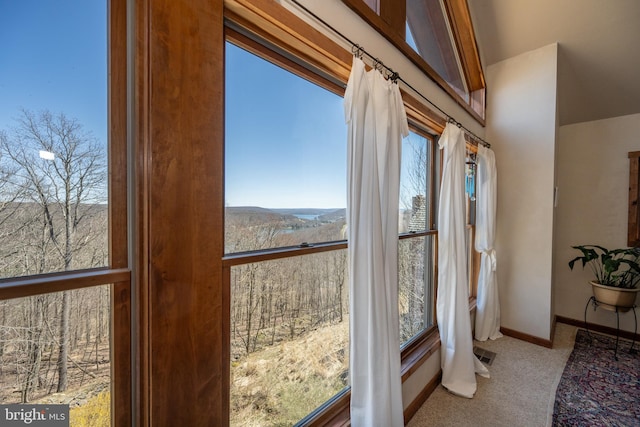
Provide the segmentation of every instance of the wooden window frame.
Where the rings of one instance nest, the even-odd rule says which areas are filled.
[[[231,25],[225,28],[226,40],[254,54],[320,86],[340,96],[344,96],[344,87],[324,78],[289,58],[278,53]],[[302,246],[279,247],[245,252],[225,254],[223,259],[225,288],[231,288],[231,268],[236,266],[333,251],[347,249],[348,245],[347,241],[315,243],[311,246]],[[438,347],[439,342],[436,325],[431,325],[407,341],[401,353],[401,367],[402,383],[415,372]],[[329,418],[335,423],[337,416],[345,416],[344,405],[349,393],[348,388],[339,393],[302,421],[300,425],[323,425]],[[436,143],[433,136],[421,129],[424,124],[419,127],[412,126],[412,130],[430,140],[430,151],[429,156],[431,160],[430,171],[435,171],[435,158]],[[431,197],[427,221],[427,229],[432,224],[435,216],[434,207],[435,189],[436,181],[431,174],[429,193]],[[399,234],[399,240],[403,240],[437,235],[437,230],[426,229],[425,231]],[[432,303],[432,312],[435,313],[435,297]],[[434,276],[434,282],[438,279]]]
[[[454,38],[454,47],[458,52],[463,70],[463,77],[469,90],[469,101],[464,100],[405,40],[406,2],[393,0],[380,0],[380,16],[376,13],[362,0],[341,0],[345,5],[355,12],[366,22],[388,40],[473,117],[481,125],[485,126],[485,81],[471,19],[466,0],[444,0],[445,7]]]
[[[640,200],[640,151],[628,152],[628,157],[630,162],[629,175],[629,187],[628,220],[628,238],[627,245],[630,247],[640,247],[640,210],[638,204]]]
[[[50,273],[39,275],[0,279],[0,300],[20,298],[42,294],[110,285],[111,289],[111,415],[112,425],[122,426],[131,424],[132,419],[131,308],[131,272],[128,265],[128,213],[127,128],[128,115],[127,102],[127,0],[109,0],[107,9],[108,105],[108,173],[109,267]]]

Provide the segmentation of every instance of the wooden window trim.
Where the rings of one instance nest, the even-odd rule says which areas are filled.
[[[336,242],[329,242],[314,244],[305,247],[299,246],[275,248],[239,253],[228,254],[224,256],[223,263],[225,267],[231,267],[245,264],[269,261],[280,259],[307,255],[337,250],[346,249],[347,245],[346,241],[340,241]]]
[[[470,92],[470,102],[467,102],[457,94],[455,90],[416,52],[406,43],[404,31],[398,34],[382,17],[378,15],[361,0],[342,0],[342,2],[355,12],[366,22],[390,42],[408,58],[477,121],[484,127],[486,118],[471,107],[471,102],[477,105],[479,100],[484,100],[484,96],[472,95],[476,91],[484,92],[484,77],[481,66],[469,13],[464,0],[445,0],[447,10],[452,12],[449,17],[454,35],[455,43],[460,55],[464,71],[464,76]],[[380,0],[384,3],[395,3],[388,0]]]
[[[344,96],[345,86],[323,77],[316,72],[312,71],[309,67],[301,64],[273,50],[276,46],[271,47],[258,40],[225,25],[225,38],[232,43],[243,49],[272,63],[329,91],[342,97]]]
[[[630,162],[629,175],[629,192],[628,215],[628,240],[627,245],[630,247],[640,247],[640,210],[638,205],[640,198],[640,151],[628,152],[628,157]]]
[[[470,93],[479,90],[484,89],[486,86],[473,26],[466,0],[445,0],[444,2],[456,45],[459,53],[468,87]]]
[[[352,54],[347,51],[276,2],[265,0],[224,0],[224,13],[225,19],[298,58],[312,67],[345,83],[348,79],[352,62]]]
[[[222,164],[224,157],[224,50],[223,5],[221,1],[197,0],[162,2],[138,0],[130,2],[135,18],[131,40],[135,73],[131,76],[134,124],[133,131],[134,229],[132,234],[134,263],[135,315],[135,425],[229,425],[229,336],[230,332],[229,293],[223,286],[224,222],[224,189]]]
[[[131,274],[129,267],[129,226],[128,203],[129,188],[128,141],[127,131],[129,119],[129,111],[127,98],[128,84],[128,56],[127,41],[129,37],[127,10],[128,0],[108,0],[108,7],[108,94],[109,148],[108,156],[109,180],[109,269],[103,279],[106,283],[111,283],[111,339],[112,375],[111,406],[112,426],[124,426],[133,423],[133,414],[132,317],[132,297]],[[123,277],[118,279],[115,274]]]
[[[406,31],[405,19],[406,19],[406,1],[390,1],[380,0],[380,17],[392,28],[394,32],[400,35],[404,40]]]
[[[52,273],[33,276],[0,279],[0,300],[32,296],[41,294],[92,287],[102,285],[121,282],[127,282],[130,278],[130,271],[127,269],[115,269],[101,268],[68,272]]]

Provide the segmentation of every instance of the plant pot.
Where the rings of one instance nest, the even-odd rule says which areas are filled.
[[[635,301],[640,288],[629,289],[606,286],[593,281],[591,282],[593,294],[597,302],[606,310],[624,312],[628,311],[635,305]]]

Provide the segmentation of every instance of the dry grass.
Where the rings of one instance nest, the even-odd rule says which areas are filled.
[[[90,399],[86,404],[70,410],[70,427],[111,427],[110,391],[105,391]]]
[[[338,392],[346,385],[348,374],[348,322],[321,327],[293,341],[283,342],[232,362],[231,407],[231,425],[252,427],[265,426],[288,426],[294,424]]]

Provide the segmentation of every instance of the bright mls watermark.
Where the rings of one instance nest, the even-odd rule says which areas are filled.
[[[21,404],[11,404],[7,405],[0,405],[0,426],[23,426],[27,425],[31,426],[50,427],[69,427],[69,404],[63,404],[41,405]]]

